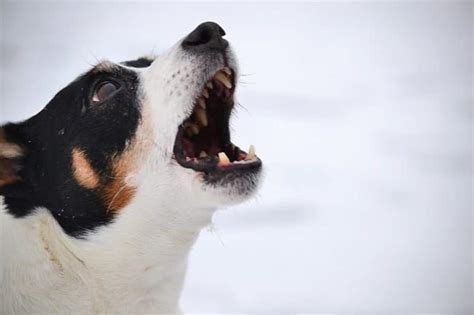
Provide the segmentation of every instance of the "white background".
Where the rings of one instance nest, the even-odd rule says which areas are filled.
[[[473,313],[472,172],[472,141],[473,5],[449,2],[389,3],[240,4],[62,3],[25,3],[1,2],[1,75],[0,122],[22,120],[39,111],[57,91],[100,59],[122,61],[153,52],[159,54],[203,21],[212,20],[223,26],[240,59],[242,74],[238,94],[242,107],[234,121],[234,142],[244,147],[254,143],[266,167],[266,181],[257,200],[217,213],[213,228],[203,232],[191,255],[189,272],[182,300],[183,309],[188,313],[231,312],[256,313],[324,312],[381,313]]]

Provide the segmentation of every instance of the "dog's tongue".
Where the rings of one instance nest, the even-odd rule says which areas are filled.
[[[207,146],[206,147],[201,144],[197,143],[193,143],[190,139],[183,137],[182,140],[182,147],[186,156],[191,158],[198,157],[202,157],[203,153],[206,156],[217,156],[218,154],[221,150],[217,144],[218,143],[213,143]]]

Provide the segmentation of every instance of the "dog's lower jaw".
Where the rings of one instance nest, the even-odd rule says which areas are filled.
[[[0,216],[2,239],[2,264],[1,268],[2,284],[0,299],[0,314],[32,313],[79,313],[108,314],[131,313],[158,313],[179,314],[179,299],[186,271],[188,255],[202,228],[211,222],[213,209],[179,209],[157,205],[152,209],[139,208],[134,205],[117,218],[116,222],[90,234],[85,241],[67,236],[46,209],[39,209],[35,214],[23,219],[16,219],[5,213],[0,199]],[[153,211],[160,213],[154,217],[168,218],[168,220],[150,222]],[[190,211],[199,211],[201,215],[189,217]],[[142,211],[142,215],[129,215],[130,211]],[[193,218],[193,222],[189,225],[189,218]]]

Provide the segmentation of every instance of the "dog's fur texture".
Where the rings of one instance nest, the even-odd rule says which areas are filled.
[[[178,127],[190,114],[204,84],[218,71],[227,65],[237,74],[236,60],[226,41],[219,36],[215,40],[226,45],[186,49],[181,41],[159,57],[147,57],[117,64],[103,61],[59,92],[41,112],[24,122],[4,125],[0,130],[0,200],[1,270],[0,314],[140,314],[179,313],[179,298],[185,276],[188,255],[201,229],[209,224],[216,208],[243,202],[255,193],[261,177],[260,164],[249,170],[235,171],[218,177],[181,166],[174,158],[173,151]],[[120,87],[113,96],[100,103],[90,102],[99,81],[115,81]],[[217,24],[207,23],[207,27],[216,28]]]

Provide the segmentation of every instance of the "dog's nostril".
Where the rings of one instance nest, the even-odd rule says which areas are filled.
[[[217,49],[222,50],[228,47],[228,42],[222,38],[225,34],[225,32],[217,23],[211,22],[206,22],[201,24],[194,30],[183,40],[182,44],[183,48],[190,49]]]

